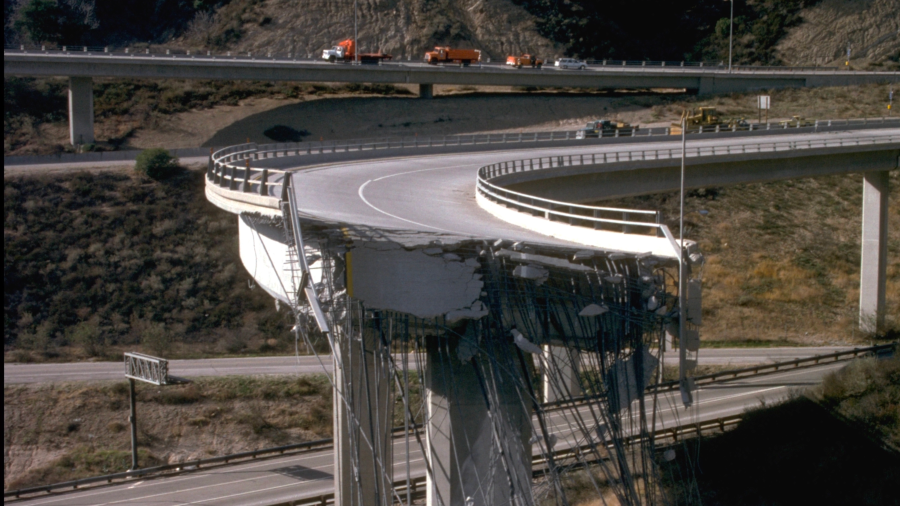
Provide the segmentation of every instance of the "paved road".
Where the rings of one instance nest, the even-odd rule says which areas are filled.
[[[324,371],[317,358],[308,356],[281,356],[275,357],[232,358],[192,360],[170,360],[170,375],[191,378],[208,376],[257,375],[286,375],[319,373]],[[71,381],[123,380],[124,364],[120,362],[76,362],[74,363],[26,364],[4,363],[4,385]],[[699,365],[731,365],[737,368],[753,364],[779,362],[842,351],[851,347],[832,347],[764,348],[718,348],[702,349],[699,355]],[[331,371],[331,355],[324,355],[322,359],[327,371]],[[666,356],[666,364],[677,365],[677,355]]]
[[[347,223],[379,230],[396,229],[432,234],[445,234],[456,237],[501,238],[582,248],[579,244],[549,237],[506,222],[495,217],[476,204],[474,182],[477,169],[484,165],[516,159],[561,155],[561,148],[514,149],[507,151],[451,154],[341,163],[295,172],[293,179],[300,216],[332,223]],[[740,145],[779,141],[779,137],[768,137],[763,140],[753,137],[719,138],[688,141],[688,149],[713,146],[738,149]],[[898,134],[900,129],[884,129],[877,132],[861,131],[795,134],[790,136],[791,141],[801,142],[807,139],[822,139],[833,135],[865,137]],[[595,145],[565,148],[565,154],[572,155],[611,152],[622,149],[621,145]],[[639,148],[648,151],[670,149],[673,145],[648,138]],[[267,166],[290,168],[293,160],[289,157],[267,160]],[[625,244],[631,239],[626,235],[610,249],[628,250]]]
[[[5,501],[30,505],[77,506],[120,504],[164,506],[200,504],[226,506],[270,505],[331,492],[333,485],[333,454],[329,449],[318,452],[225,466],[168,478],[143,480],[19,501]],[[679,422],[698,421],[741,413],[746,408],[784,398],[791,390],[817,384],[824,375],[843,366],[840,362],[820,366],[713,385],[700,389],[695,395],[695,407],[687,410],[681,407],[677,392],[661,397],[661,426],[673,426]],[[563,446],[569,438],[568,426],[560,415],[548,418],[549,431],[558,436]],[[414,449],[410,454],[413,477],[425,475],[421,454]],[[396,480],[405,478],[405,460],[394,465]],[[405,453],[405,440],[399,439],[395,447],[395,460]],[[410,446],[416,448],[414,439]]]

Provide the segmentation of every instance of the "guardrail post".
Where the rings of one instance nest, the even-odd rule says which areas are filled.
[[[244,173],[242,192],[250,192],[250,165],[249,160],[246,163]]]
[[[228,190],[235,190],[235,184],[236,167],[232,165],[226,165],[223,173],[223,177],[228,179]],[[228,172],[229,167],[231,169],[230,174],[230,178]]]
[[[268,171],[267,167],[262,169],[260,184],[259,193],[262,196],[267,196],[268,194],[267,185]]]

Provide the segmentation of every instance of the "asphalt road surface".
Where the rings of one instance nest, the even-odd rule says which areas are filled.
[[[504,151],[418,156],[356,162],[338,163],[297,171],[292,178],[301,216],[326,222],[346,223],[378,230],[402,230],[459,237],[496,238],[581,248],[585,246],[540,234],[503,221],[478,206],[475,201],[475,178],[478,167],[493,163],[536,157],[598,153],[623,150],[620,144],[593,144],[582,147],[515,149]],[[782,142],[782,136],[752,136],[695,140],[688,142],[688,150],[697,147],[738,147],[742,144]],[[863,131],[794,134],[789,137],[791,141],[801,142],[807,139],[820,139],[839,134],[852,137],[896,134],[898,129],[884,129],[877,132]],[[666,150],[672,148],[672,143],[648,138],[647,142],[629,146],[629,149]],[[288,157],[271,160],[270,166],[288,170],[295,161]]]
[[[259,375],[289,375],[323,373],[322,362],[326,371],[331,372],[331,355],[323,355],[320,360],[311,356],[290,356],[181,360],[170,360],[169,371],[171,375],[189,378],[209,376]],[[73,362],[69,363],[18,364],[14,363],[4,364],[4,384],[41,383],[50,382],[124,380],[124,362]],[[850,347],[783,347],[779,348],[717,348],[701,349],[699,356],[699,365],[714,365],[744,367],[748,365],[787,361],[817,355],[828,354],[850,349]],[[677,354],[670,354],[664,358],[668,365],[677,365]],[[410,364],[416,363],[410,359]]]
[[[333,452],[329,449],[316,452],[247,462],[242,464],[228,465],[167,478],[141,479],[118,484],[6,502],[32,505],[77,506],[127,504],[134,505],[173,506],[178,505],[259,506],[276,504],[330,492],[333,488]],[[661,395],[658,427],[667,427],[737,414],[762,402],[769,403],[782,399],[794,389],[804,388],[818,383],[824,375],[843,367],[843,363],[830,363],[825,365],[711,385],[695,391],[695,406],[687,410],[680,406],[677,392]],[[548,414],[548,427],[560,439],[557,449],[570,440],[568,424],[558,415]],[[394,479],[406,479],[406,462],[400,458],[405,454],[405,438],[395,440]],[[414,440],[410,439],[411,477],[423,476],[425,471],[421,455]]]

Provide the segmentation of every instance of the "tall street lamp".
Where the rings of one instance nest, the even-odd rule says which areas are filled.
[[[734,0],[730,0],[730,21],[729,44],[729,63],[728,70],[730,74],[732,70],[732,58],[733,36],[733,20],[734,4]]]

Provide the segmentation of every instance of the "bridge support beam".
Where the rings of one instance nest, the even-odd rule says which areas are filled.
[[[70,143],[74,145],[89,144],[94,142],[94,122],[92,77],[69,77],[68,106]]]
[[[429,99],[433,98],[433,84],[419,84],[419,98]]]
[[[335,491],[335,505],[340,506],[388,506],[393,503],[392,490],[392,419],[393,399],[390,395],[390,370],[386,361],[387,356],[370,331],[354,336],[340,335],[336,337],[339,356],[334,358],[334,378],[336,389],[334,397]]]
[[[554,402],[558,400],[578,396],[582,393],[578,376],[580,368],[581,353],[576,349],[570,349],[564,346],[543,345],[545,368],[543,372],[542,382],[543,402]]]
[[[864,172],[863,182],[862,223],[860,291],[860,317],[859,322],[860,330],[864,332],[876,332],[884,328],[888,230],[887,226],[888,214],[889,172],[885,171]]]
[[[504,506],[516,504],[531,504],[531,415],[527,396],[520,396],[515,385],[520,382],[507,378],[499,383],[489,369],[496,366],[476,357],[464,362],[459,359],[457,339],[429,337],[426,343],[425,385],[427,392],[428,420],[427,433],[428,461],[432,470],[428,477],[427,506]],[[514,356],[515,350],[509,349],[509,356]],[[488,398],[496,401],[489,406]]]

